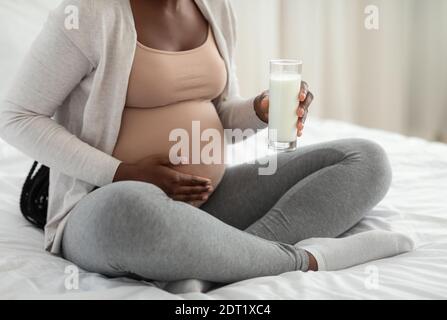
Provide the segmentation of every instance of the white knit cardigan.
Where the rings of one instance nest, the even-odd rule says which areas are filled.
[[[96,186],[111,184],[120,161],[112,156],[118,136],[137,39],[133,16],[129,0],[64,0],[60,6],[52,11],[43,29],[31,48],[9,91],[0,104],[0,137],[38,161],[50,167],[50,176],[48,220],[45,230],[45,249],[59,255],[63,229],[72,208]],[[266,126],[256,115],[253,108],[253,98],[245,100],[239,97],[238,83],[236,78],[234,60],[236,39],[235,16],[228,0],[196,0],[197,5],[211,26],[221,55],[225,62],[229,76],[225,92],[213,102],[225,129],[260,129]],[[79,29],[67,28],[67,14],[77,7],[79,15]]]

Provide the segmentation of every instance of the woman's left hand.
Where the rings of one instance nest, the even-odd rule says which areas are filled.
[[[302,136],[303,131],[305,122],[308,114],[308,110],[315,96],[309,91],[309,87],[306,82],[302,81],[299,95],[297,100],[297,107],[298,123],[297,121],[298,137]],[[255,99],[254,106],[257,116],[264,122],[268,123],[269,107],[269,92],[265,91]]]

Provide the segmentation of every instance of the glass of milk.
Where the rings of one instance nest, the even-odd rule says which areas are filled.
[[[297,145],[297,125],[298,119],[297,110],[299,102],[299,95],[302,76],[302,62],[298,60],[272,60],[270,63],[269,122],[269,147],[276,151],[292,151],[296,149]]]

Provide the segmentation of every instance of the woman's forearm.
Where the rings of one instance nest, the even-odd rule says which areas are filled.
[[[233,97],[226,100],[222,102],[219,108],[219,116],[223,124],[225,129],[240,129],[244,130],[249,129],[257,130],[267,128],[267,123],[263,122],[256,114],[254,105],[256,97],[245,99],[238,97]]]
[[[43,115],[38,115],[10,102],[6,101],[2,103],[0,110],[0,137],[10,144],[29,156],[54,170],[87,182],[93,185],[102,186],[112,182],[116,171],[121,162],[109,155],[93,147],[82,141],[63,127],[48,117]]]
[[[10,89],[5,96],[5,100],[0,102],[0,135],[4,140],[32,158],[56,171],[97,186],[102,186],[112,182],[120,161],[81,140],[64,127],[51,119],[64,104],[75,88],[96,68],[91,56],[85,53],[88,42],[74,41],[73,36],[77,34],[68,32],[64,27],[64,5],[60,7],[51,13],[41,32],[35,40],[16,75]],[[87,18],[82,24],[92,25]]]

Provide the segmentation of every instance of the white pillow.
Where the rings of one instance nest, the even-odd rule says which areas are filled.
[[[49,11],[57,6],[62,0],[0,0],[0,96],[1,98],[4,94],[28,50],[33,41],[38,34],[48,15]]]

